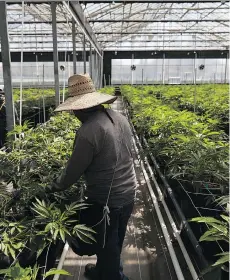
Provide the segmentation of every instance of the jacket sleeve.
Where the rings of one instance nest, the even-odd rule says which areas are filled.
[[[77,135],[75,139],[73,152],[65,168],[60,176],[53,182],[52,191],[62,191],[68,188],[75,183],[76,183],[88,167],[92,161],[94,152],[94,148],[93,146],[87,139],[80,135]]]

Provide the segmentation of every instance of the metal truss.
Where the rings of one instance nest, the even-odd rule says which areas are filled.
[[[84,20],[88,22],[93,33],[94,39],[103,50],[109,50],[113,49],[118,50],[131,49],[145,50],[184,49],[228,49],[229,43],[229,1],[137,1],[119,1],[80,1]],[[23,32],[25,37],[24,44],[27,49],[30,45],[33,50],[35,43],[40,48],[49,49],[52,38],[51,15],[50,5],[44,1],[35,1],[25,5],[24,26]],[[58,6],[57,10],[58,42],[60,48],[66,47],[69,51],[72,46],[71,42],[72,34],[72,16],[59,0]],[[20,49],[21,23],[22,17],[20,4],[12,4],[8,6],[8,25],[10,41],[13,49]],[[77,41],[77,48],[82,48],[83,33],[81,27],[76,24]]]

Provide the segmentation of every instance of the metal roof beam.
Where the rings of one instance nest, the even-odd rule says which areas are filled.
[[[125,43],[135,43],[140,42],[144,44],[145,43],[156,42],[160,43],[163,41],[159,40],[128,40],[124,41],[120,40],[117,40],[116,43],[120,44]],[[48,40],[39,40],[34,41],[24,41],[23,44],[27,44],[40,43],[44,44],[53,42],[52,40],[48,41]],[[165,43],[184,42],[195,42],[195,41],[190,39],[186,40],[187,39],[179,40],[170,39],[170,40],[165,41]],[[222,42],[224,41],[225,43],[225,40],[211,39],[198,39],[200,40],[196,40],[196,42]],[[99,43],[111,43],[116,41],[112,40],[98,40]],[[58,43],[72,43],[72,40],[67,40],[69,41],[63,40],[58,40]],[[11,41],[9,42],[15,44],[19,44],[22,42],[19,40],[17,41]],[[77,41],[74,42],[78,43],[82,43],[81,39]],[[51,38],[52,37],[48,38],[51,39]]]
[[[83,33],[92,45],[96,51],[100,56],[102,56],[102,52],[101,47],[98,42],[93,30],[88,21],[80,4],[79,4],[74,1],[69,1],[69,7],[68,4],[67,5],[65,1],[62,1],[65,8],[69,11],[73,18],[80,27]]]
[[[121,0],[117,0],[114,2],[119,3],[129,4],[132,3],[163,3],[161,2],[168,3],[212,3],[219,2],[220,4],[220,0],[167,0],[161,1],[163,0],[132,0],[127,1]],[[104,0],[82,0],[78,2],[84,4],[92,3],[94,4],[107,3],[112,3],[112,1]],[[50,2],[51,1],[37,0],[32,1],[30,0],[25,0],[25,3],[30,4],[46,4]],[[21,0],[6,0],[6,3],[9,5],[19,4],[23,1]],[[225,0],[223,3],[223,4],[228,3],[230,2],[229,0]],[[61,0],[55,0],[55,2],[64,2]]]
[[[211,31],[190,31],[186,32],[180,31],[169,31],[167,32],[123,32],[95,32],[96,35],[123,35],[121,34],[128,35],[169,35],[180,34],[184,35],[189,34],[229,34],[229,32],[227,31],[209,32]],[[52,33],[50,32],[36,32],[36,34],[34,33],[26,33],[25,31],[24,35],[25,37],[28,36],[32,36],[36,38],[38,36],[45,36],[52,35]],[[19,32],[9,32],[9,35],[12,36],[21,36],[21,33]],[[70,33],[62,32],[58,32],[57,35],[60,36],[66,35],[70,35],[73,33],[69,32]],[[80,34],[84,34],[82,33],[77,33]]]
[[[114,23],[120,23],[124,22],[128,23],[130,22],[141,23],[148,22],[146,23],[164,22],[166,23],[173,22],[181,23],[186,22],[229,22],[229,20],[227,19],[205,19],[199,20],[195,19],[177,20],[142,20],[126,19],[114,20],[108,19],[105,19],[101,20],[89,20],[89,22],[94,23],[105,23],[109,22]]]
[[[220,0],[163,0],[165,1],[159,0],[132,0],[127,1],[121,0],[116,0],[115,3],[123,3],[127,4],[134,3],[163,3],[161,2],[168,3],[209,3],[220,2]],[[80,0],[82,1],[78,1],[83,4],[92,3],[96,4],[105,3],[110,3],[113,1],[103,0]],[[223,2],[225,2],[225,3],[230,1],[228,0],[227,0]]]
[[[119,35],[123,34],[132,35],[161,35],[168,34],[166,35],[177,34],[183,34],[181,35],[190,34],[229,34],[229,32],[227,31],[214,32],[206,31],[193,31],[185,32],[181,31],[157,32],[148,32],[142,31],[144,32],[95,32],[96,35]]]

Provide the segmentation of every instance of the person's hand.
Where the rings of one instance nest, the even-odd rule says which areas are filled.
[[[55,179],[50,185],[45,188],[45,192],[48,193],[52,193],[62,191],[62,190],[58,184],[57,183]]]
[[[55,191],[53,185],[53,184],[50,185],[45,188],[45,193],[50,194],[50,193],[54,193]]]

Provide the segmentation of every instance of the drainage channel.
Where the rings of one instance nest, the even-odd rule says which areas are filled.
[[[137,192],[134,211],[128,225],[126,236],[124,243],[122,255],[122,259],[124,267],[124,271],[130,280],[151,280],[155,279],[162,280],[198,280],[199,278],[187,252],[175,223],[165,202],[153,174],[150,165],[146,165],[148,159],[140,157],[141,149],[139,140],[134,129],[133,131],[133,150],[134,164],[137,177]],[[59,269],[64,268],[73,275],[73,279],[81,280],[85,279],[83,273],[85,264],[89,262],[96,263],[96,257],[80,257],[74,254],[67,244],[66,245],[58,266]],[[121,96],[119,97],[111,107],[127,116]],[[54,280],[67,280],[68,277],[55,275]],[[175,239],[177,244],[175,247]]]

